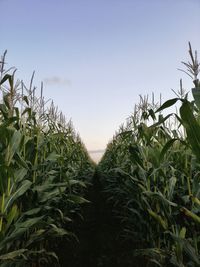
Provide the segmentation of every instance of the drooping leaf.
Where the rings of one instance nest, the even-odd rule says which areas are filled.
[[[181,99],[179,98],[176,98],[168,100],[166,102],[161,105],[161,107],[159,107],[156,111],[156,113],[161,111],[167,108],[172,106],[179,100]]]
[[[20,250],[16,250],[2,255],[0,255],[0,260],[14,260],[14,259],[25,255],[23,254],[27,251],[29,250],[27,249],[18,249]]]
[[[1,79],[0,84],[1,85],[7,81],[8,79],[10,84],[11,83],[12,77],[11,75],[7,74]]]

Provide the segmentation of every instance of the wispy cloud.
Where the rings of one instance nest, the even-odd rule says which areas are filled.
[[[67,86],[71,86],[71,81],[68,79],[64,79],[61,77],[57,76],[53,76],[51,77],[47,77],[44,79],[44,83],[47,85],[56,85]]]

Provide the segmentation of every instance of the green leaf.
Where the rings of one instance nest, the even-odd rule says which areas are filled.
[[[16,190],[13,194],[6,198],[5,205],[5,210],[4,208],[5,212],[11,205],[31,187],[32,184],[33,183],[28,180],[24,180],[22,185],[17,189]]]
[[[134,163],[138,164],[142,167],[143,167],[143,163],[142,159],[140,155],[140,152],[138,146],[135,145],[134,147],[133,145],[129,147],[129,151],[131,155],[131,159]]]
[[[173,176],[173,177],[170,178],[169,181],[168,196],[169,200],[172,200],[175,186],[177,181],[177,178]]]
[[[50,161],[56,161],[60,156],[61,155],[57,154],[54,150],[53,152],[49,154],[45,160]]]
[[[178,139],[176,138],[169,140],[164,146],[162,149],[161,153],[160,154],[160,163],[164,158],[164,157],[167,152]]]
[[[27,96],[23,96],[23,102],[24,100],[26,104],[29,105],[29,101]]]
[[[68,201],[78,204],[88,203],[91,202],[82,197],[77,195],[68,195]]]
[[[194,247],[192,247],[192,245],[188,242],[184,242],[184,244],[183,248],[185,252],[190,258],[191,260],[197,264],[197,266],[200,266],[200,260],[199,256],[196,252]]]
[[[60,237],[63,236],[67,235],[69,236],[73,236],[75,235],[71,232],[65,230],[65,229],[58,227],[54,224],[52,224],[48,225],[52,228],[49,230],[53,235],[60,236]]]
[[[156,113],[161,111],[167,108],[172,106],[173,105],[179,100],[181,99],[179,98],[173,98],[175,99],[171,99],[162,104],[161,107],[156,110]]]
[[[0,82],[0,86],[1,85],[8,80],[9,80],[10,85],[11,84],[12,78],[12,76],[8,74],[6,74],[2,79]]]
[[[6,230],[9,228],[13,221],[17,219],[18,215],[18,209],[17,205],[13,205],[11,209],[6,218],[7,222],[6,225]]]
[[[24,216],[30,216],[35,215],[39,213],[41,211],[42,207],[38,207],[40,208],[34,208],[23,213],[22,212],[22,216],[26,215]]]
[[[175,207],[179,206],[175,203],[167,199],[161,192],[156,192],[146,191],[142,193],[144,194],[151,197],[155,199],[157,199],[161,200],[163,204],[168,205]]]
[[[8,117],[8,110],[5,104],[0,104],[0,110],[4,117],[4,119],[7,119]]]
[[[14,176],[15,182],[19,182],[25,179],[23,178],[25,177],[27,173],[27,169],[25,168],[21,168],[19,169],[14,172]]]
[[[170,114],[169,114],[165,117],[164,117],[161,115],[159,115],[158,122],[155,123],[148,128],[154,128],[164,123],[170,116],[175,115],[172,113]]]
[[[13,134],[6,151],[6,162],[7,166],[9,166],[13,157],[13,156],[17,151],[18,153],[19,147],[20,149],[20,144],[22,136],[20,132],[21,131],[15,131]]]
[[[16,258],[17,257],[24,256],[24,252],[29,251],[26,249],[18,249],[20,250],[16,250],[3,255],[0,255],[0,260],[12,260]]]
[[[153,120],[156,120],[155,111],[154,113],[153,109],[150,109],[149,112],[149,114]]]
[[[21,153],[16,153],[14,156],[15,159],[18,164],[27,170],[29,169],[28,165],[27,164],[20,154]]]
[[[187,136],[188,140],[191,145],[192,149],[194,153],[197,157],[200,162],[200,126],[194,116],[189,103],[188,101],[185,101],[180,108],[180,113],[183,123],[183,124],[186,129]]]
[[[17,222],[15,222],[15,229],[8,235],[4,238],[1,244],[0,250],[1,249],[9,242],[12,242],[21,238],[23,234],[30,230],[31,228],[37,224],[42,222],[42,221],[45,216],[41,216],[39,217],[29,218],[24,221],[19,221],[23,219],[23,217],[19,218]]]

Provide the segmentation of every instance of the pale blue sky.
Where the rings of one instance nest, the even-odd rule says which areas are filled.
[[[8,50],[7,63],[18,68],[18,77],[25,81],[29,80],[33,70],[36,70],[35,83],[39,88],[40,80],[44,81],[46,98],[52,98],[68,118],[72,118],[75,128],[80,134],[89,150],[104,149],[107,143],[118,128],[132,112],[134,105],[139,99],[138,95],[150,94],[154,91],[157,96],[162,93],[164,99],[174,96],[170,89],[179,87],[179,78],[183,77],[184,86],[190,88],[193,84],[185,75],[177,70],[181,65],[181,60],[187,60],[188,41],[191,41],[193,48],[200,51],[200,0],[50,0],[0,0],[1,19],[0,26],[0,54],[6,49]]]

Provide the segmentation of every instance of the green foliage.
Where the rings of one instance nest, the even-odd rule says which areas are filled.
[[[199,112],[193,102],[188,102],[187,97],[171,99],[167,101],[158,108],[146,105],[145,118],[141,115],[145,112],[140,110],[129,119],[126,126],[122,127],[119,132],[108,146],[104,156],[99,165],[99,169],[103,174],[102,184],[104,188],[104,194],[112,206],[114,212],[121,222],[121,231],[120,238],[126,242],[130,241],[133,245],[130,248],[129,255],[134,255],[135,259],[146,259],[146,266],[200,266],[200,175],[200,156],[199,152],[200,132]],[[174,114],[170,114],[165,117],[161,115],[161,111],[169,107],[174,105],[177,101],[181,102],[180,110],[180,115]]]
[[[67,123],[64,117],[52,103],[49,107],[45,107],[45,102],[41,92],[41,97],[37,98],[35,94],[35,88],[32,88],[32,81],[29,89],[21,82],[15,83],[14,75],[9,75],[1,65],[2,74],[1,72],[0,88],[2,95],[2,100],[0,106],[0,266],[21,266],[58,266],[59,260],[54,251],[59,241],[64,238],[69,239],[76,238],[73,228],[74,222],[76,216],[81,216],[81,206],[87,202],[84,196],[87,184],[93,172],[94,167],[81,140],[75,133],[71,122]],[[4,64],[4,57],[1,63]]]

